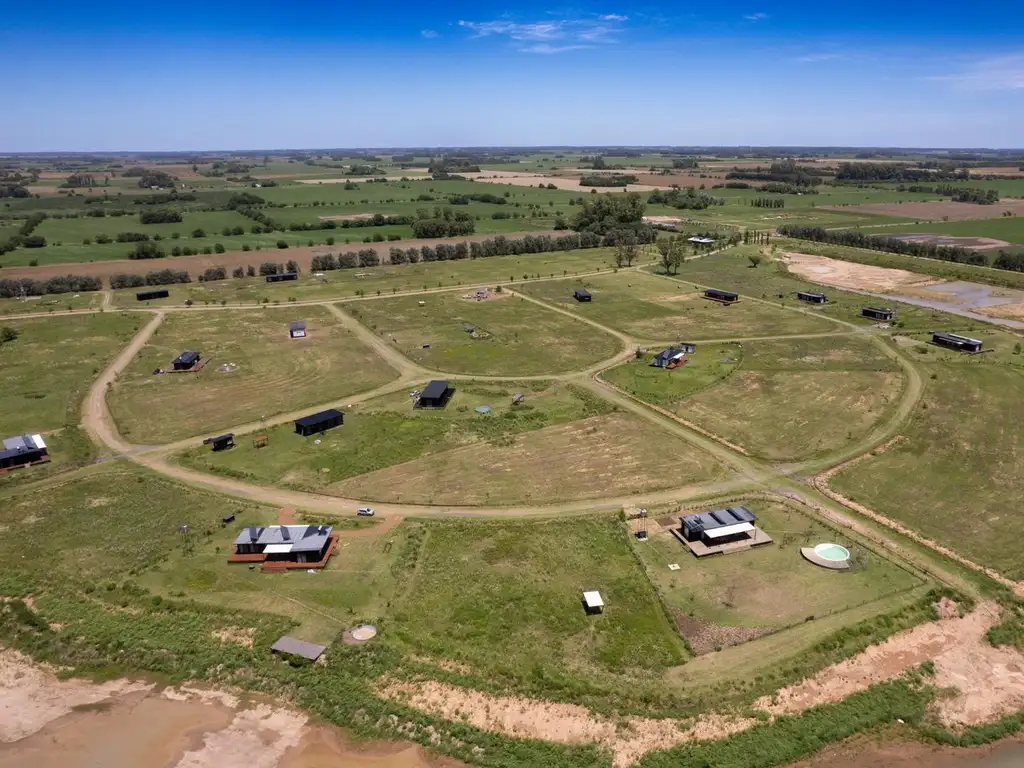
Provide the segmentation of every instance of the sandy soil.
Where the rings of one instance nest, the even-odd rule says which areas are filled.
[[[849,206],[823,206],[819,209],[849,213],[861,213],[921,220],[948,220],[953,221],[974,219],[995,218],[1002,216],[1005,211],[1010,211],[1017,215],[1024,215],[1024,200],[1006,200],[990,205],[981,205],[948,201],[862,204]]]
[[[933,244],[948,247],[958,246],[980,251],[994,250],[1012,246],[1012,244],[1006,241],[987,237],[961,237],[923,233],[910,233],[906,234],[892,234],[887,236],[901,241],[925,244]]]
[[[642,220],[646,223],[659,223],[674,224],[681,223],[683,219],[676,216],[645,216]]]
[[[791,252],[787,252],[780,259],[787,265],[790,272],[814,282],[838,287],[877,292],[886,292],[901,288],[933,285],[946,282],[935,278],[904,270],[864,265],[820,256]]]
[[[318,218],[323,221],[365,220],[374,218],[375,213],[359,213],[357,214],[331,215],[325,216],[319,216]]]
[[[637,717],[628,717],[616,722],[602,718],[580,706],[514,697],[496,696],[433,681],[417,683],[386,682],[379,692],[386,697],[403,701],[416,708],[456,721],[467,722],[479,728],[520,738],[534,738],[566,744],[599,743],[613,751],[615,767],[623,768],[636,762],[646,753],[686,742],[722,738],[753,725],[756,720],[716,715],[703,716],[694,721],[656,720]]]
[[[432,758],[420,746],[408,744],[381,742],[360,745],[348,743],[337,729],[324,727],[310,729],[300,744],[287,752],[279,764],[279,768],[446,768],[463,765],[459,762],[446,758]]]
[[[1024,304],[1008,304],[992,307],[979,308],[972,310],[976,313],[992,317],[1014,319],[1024,319]]]
[[[1019,768],[1024,762],[1024,741],[1014,740],[975,749],[954,748],[923,743],[903,741],[914,735],[901,733],[897,728],[884,734],[881,743],[874,736],[860,735],[821,751],[812,758],[795,764],[790,768]]]
[[[186,752],[174,768],[274,768],[287,750],[299,744],[303,735],[307,719],[305,715],[261,704],[252,708],[238,711],[230,725],[226,728],[207,733],[201,746]]]
[[[483,171],[479,173],[468,173],[463,175],[481,182],[488,183],[507,184],[517,186],[555,185],[558,189],[584,193],[589,193],[590,188],[580,185],[579,181],[580,175],[568,176],[548,176],[540,174],[525,172],[495,171]],[[601,187],[597,188],[599,192],[649,191],[669,188],[669,183],[660,181],[661,177],[652,177],[660,180],[655,183],[632,184],[627,187]]]

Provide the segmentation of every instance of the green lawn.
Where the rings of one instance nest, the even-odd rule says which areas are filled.
[[[518,297],[495,293],[487,301],[478,301],[459,292],[447,292],[421,297],[409,296],[345,304],[347,309],[361,322],[413,360],[432,369],[455,373],[501,375],[533,375],[561,373],[583,369],[615,355],[621,347],[615,338],[592,327]],[[475,329],[476,338],[466,329]]]
[[[1024,525],[1014,502],[1024,491],[1021,457],[1024,453],[1024,435],[1021,393],[1024,383],[1024,368],[1020,357],[1003,352],[992,360],[958,357],[926,347],[928,354],[913,356],[921,360],[937,360],[923,367],[928,374],[926,394],[903,432],[905,441],[837,475],[832,486],[849,497],[899,521],[982,564],[1017,580],[1024,578],[1024,566],[1018,544]]]
[[[687,356],[687,363],[675,369],[669,370],[650,366],[651,359],[661,348],[651,348],[642,359],[632,361],[603,372],[601,376],[611,383],[650,403],[674,410],[682,399],[715,385],[737,370],[742,360],[744,347],[738,344],[712,344],[699,345],[696,352]]]
[[[757,516],[759,526],[774,542],[745,552],[696,559],[666,527],[650,537],[648,542],[635,547],[681,628],[700,653],[714,649],[703,645],[718,635],[724,646],[731,633],[715,629],[736,628],[773,630],[824,617],[921,584],[920,578],[852,539],[814,519],[789,504],[754,499],[735,502],[749,507]],[[838,543],[850,549],[852,568],[846,571],[830,571],[811,564],[800,555],[800,548],[826,542]],[[756,633],[732,633],[734,639],[740,641]],[[679,527],[678,514],[671,517],[673,527]],[[680,570],[669,570],[669,564],[679,564]]]
[[[625,526],[610,516],[587,519],[543,522],[485,522],[451,521],[424,524],[425,536],[412,586],[396,607],[388,628],[393,642],[411,651],[467,665],[480,677],[511,680],[543,688],[586,673],[587,669],[622,674],[644,670],[660,670],[681,663],[687,657],[682,643],[669,623],[646,576],[631,551]],[[586,616],[581,603],[583,590],[599,590],[606,605],[603,615]]]
[[[213,434],[237,424],[256,421],[259,417],[316,405],[375,388],[396,377],[396,373],[324,307],[310,306],[300,308],[181,313],[172,313],[108,393],[108,404],[122,434],[131,441],[146,444],[165,442],[207,432]],[[198,372],[153,374],[154,369],[170,369],[172,360],[184,350],[196,350],[211,361]],[[287,332],[290,321],[306,320],[308,338],[290,339]],[[221,370],[223,365],[235,366],[229,373]]]
[[[513,383],[455,382],[456,392],[445,410],[414,410],[405,392],[346,408],[345,424],[314,439],[297,436],[289,423],[269,430],[269,446],[256,450],[247,439],[231,451],[214,453],[203,447],[190,450],[181,457],[186,465],[227,476],[315,492],[412,503],[479,504],[549,503],[561,500],[627,493],[712,479],[724,475],[722,467],[690,445],[648,423],[615,411],[608,403],[575,386],[545,382]],[[525,403],[514,406],[510,403],[514,393],[525,394]],[[483,404],[493,407],[490,414],[479,414],[474,410]]]
[[[12,328],[19,333],[18,339],[0,345],[0,433],[3,437],[30,432],[44,432],[80,422],[80,405],[89,385],[144,324],[149,319],[142,315],[111,313],[97,313],[74,316],[48,317],[5,321],[4,325]]]

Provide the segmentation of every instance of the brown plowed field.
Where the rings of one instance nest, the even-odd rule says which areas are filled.
[[[1024,215],[1024,200],[1005,200],[991,205],[980,205],[947,201],[863,204],[850,206],[823,207],[819,209],[844,213],[861,213],[928,221],[946,220],[953,221],[1001,217],[1007,210],[1017,215]]]
[[[497,236],[493,234],[479,234],[465,237],[405,240],[387,243],[364,243],[332,246],[294,247],[280,250],[274,249],[247,252],[237,251],[220,254],[187,256],[150,260],[112,260],[82,263],[66,263],[37,266],[4,267],[3,278],[27,277],[43,280],[51,277],[71,274],[106,278],[116,273],[143,274],[155,269],[186,269],[195,276],[210,267],[223,266],[229,271],[238,266],[257,265],[264,261],[282,262],[294,259],[302,270],[310,270],[313,255],[357,251],[373,247],[386,264],[390,247],[408,248],[465,242],[478,242]],[[533,235],[554,235],[553,231],[535,231],[533,232],[511,233],[505,236],[517,238]]]

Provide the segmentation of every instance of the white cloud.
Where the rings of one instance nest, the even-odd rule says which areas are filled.
[[[420,32],[421,37],[428,39],[434,39],[440,37],[440,35],[437,31],[430,29],[425,29]]]
[[[514,42],[527,44],[519,47],[520,52],[548,54],[559,53],[593,47],[594,44],[605,44],[617,42],[617,37],[623,30],[623,26],[629,17],[617,14],[606,14],[595,17],[573,17],[531,22],[520,22],[505,18],[483,22],[460,20],[458,26],[471,32],[474,38],[498,36],[505,37]]]
[[[763,12],[758,12],[753,14],[745,15],[744,19],[751,22],[756,22],[768,19],[769,15]]]
[[[949,75],[935,76],[929,79],[947,82],[962,90],[979,91],[1024,90],[1024,54],[1012,54],[978,60],[967,65],[961,72]]]
[[[848,54],[836,52],[825,52],[823,53],[817,53],[800,56],[793,60],[801,63],[815,63],[840,60],[849,58]]]

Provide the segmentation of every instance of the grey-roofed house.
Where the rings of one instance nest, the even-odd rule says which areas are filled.
[[[7,438],[3,440],[3,449],[0,453],[0,472],[37,463],[49,461],[48,450],[45,442],[41,435],[35,434]]]
[[[936,332],[932,334],[932,344],[959,351],[974,353],[982,351],[983,341],[951,333],[945,332]]]
[[[289,334],[290,338],[306,338],[306,323],[303,321],[293,321],[289,327]]]
[[[325,525],[273,525],[264,527],[250,527],[243,530],[234,541],[235,550],[234,555],[229,561],[248,562],[252,560],[252,556],[262,555],[262,561],[308,564],[321,562],[327,555],[332,541],[333,527]]]
[[[758,528],[756,515],[745,506],[735,506],[681,517],[681,528],[672,530],[690,549],[697,557],[729,551],[734,551],[756,545],[770,543],[771,539]]]
[[[281,653],[304,658],[314,662],[326,651],[326,646],[322,646],[304,641],[288,636],[282,636],[272,645],[271,650],[276,653]]]

